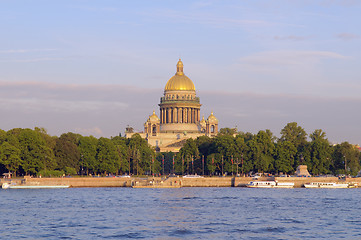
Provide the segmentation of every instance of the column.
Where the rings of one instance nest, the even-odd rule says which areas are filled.
[[[172,123],[173,123],[173,108],[170,108],[170,118],[169,122]]]
[[[178,108],[178,122],[181,123],[183,122],[183,112],[182,108]]]
[[[174,108],[174,122],[177,123],[178,123],[178,108]]]
[[[190,123],[193,123],[193,108],[190,108]]]
[[[191,123],[194,123],[194,108],[191,108]]]
[[[191,110],[192,109],[188,108],[188,123],[191,123]]]
[[[160,109],[159,111],[160,115],[159,113],[160,117],[160,123],[163,123],[163,109]]]
[[[167,123],[171,123],[171,109],[169,108],[167,108]]]
[[[166,123],[167,119],[166,115],[164,114],[166,114],[166,110],[167,109],[163,108],[163,123]]]
[[[175,108],[174,107],[172,111],[173,115],[173,123],[176,123],[176,117],[177,109]]]
[[[164,125],[165,121],[165,110],[163,107],[162,112],[162,122]]]
[[[187,123],[187,108],[183,108],[183,123]]]

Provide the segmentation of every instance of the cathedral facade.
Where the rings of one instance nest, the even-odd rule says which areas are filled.
[[[212,112],[206,121],[202,116],[202,120],[200,111],[201,109],[200,98],[196,96],[196,89],[191,79],[186,76],[183,71],[183,62],[179,59],[177,66],[177,71],[175,75],[168,80],[164,89],[164,96],[160,97],[159,109],[160,111],[159,118],[154,111],[148,118],[144,125],[144,132],[138,133],[142,137],[146,139],[150,145],[156,147],[156,150],[162,152],[170,151],[174,152],[178,152],[188,138],[196,138],[200,136],[207,136],[212,137],[217,135],[218,131],[218,121]],[[125,133],[126,137],[131,137],[134,133],[128,129]]]

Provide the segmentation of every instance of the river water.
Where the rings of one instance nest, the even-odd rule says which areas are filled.
[[[360,203],[361,189],[259,189],[237,188],[196,188],[162,189],[101,188],[72,188],[68,189],[14,189],[0,190],[1,211],[0,234],[0,239],[258,239],[361,239],[361,208]]]

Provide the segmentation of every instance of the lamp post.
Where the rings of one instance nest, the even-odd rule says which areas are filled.
[[[203,177],[204,175],[204,155],[202,155],[202,163],[203,173]]]
[[[81,156],[82,162],[81,175],[82,176],[83,176],[83,172],[84,160],[83,153]]]
[[[173,160],[172,158],[173,162],[173,175],[175,172],[174,171],[175,159],[174,160],[175,155],[173,155]]]
[[[154,157],[152,155],[152,174],[154,178]]]
[[[223,175],[223,154],[222,156],[222,177]]]
[[[164,155],[162,155],[162,159],[163,167],[163,177],[164,175]]]
[[[236,169],[236,176],[240,175],[239,174],[238,172],[239,164],[239,160],[237,156],[236,160],[237,158]]]
[[[192,174],[194,174],[194,160],[193,156],[191,156],[192,166]]]
[[[182,155],[182,175],[184,175],[184,157]]]
[[[241,155],[242,169],[242,176],[244,173],[243,170],[244,172],[243,161],[243,152]]]

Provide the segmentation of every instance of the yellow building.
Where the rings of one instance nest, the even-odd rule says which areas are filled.
[[[151,146],[155,146],[157,150],[163,152],[167,151],[178,152],[183,145],[186,139],[191,138],[196,138],[199,136],[207,136],[212,137],[218,134],[218,120],[212,113],[207,119],[201,118],[200,110],[201,106],[199,97],[196,96],[196,89],[191,79],[186,76],[183,71],[183,62],[179,59],[177,66],[177,71],[175,75],[168,80],[164,89],[164,96],[161,97],[159,105],[160,111],[159,118],[154,111],[148,118],[144,125],[144,132],[140,133],[141,137],[145,138]],[[131,137],[134,133],[128,130],[126,133],[126,137]]]

